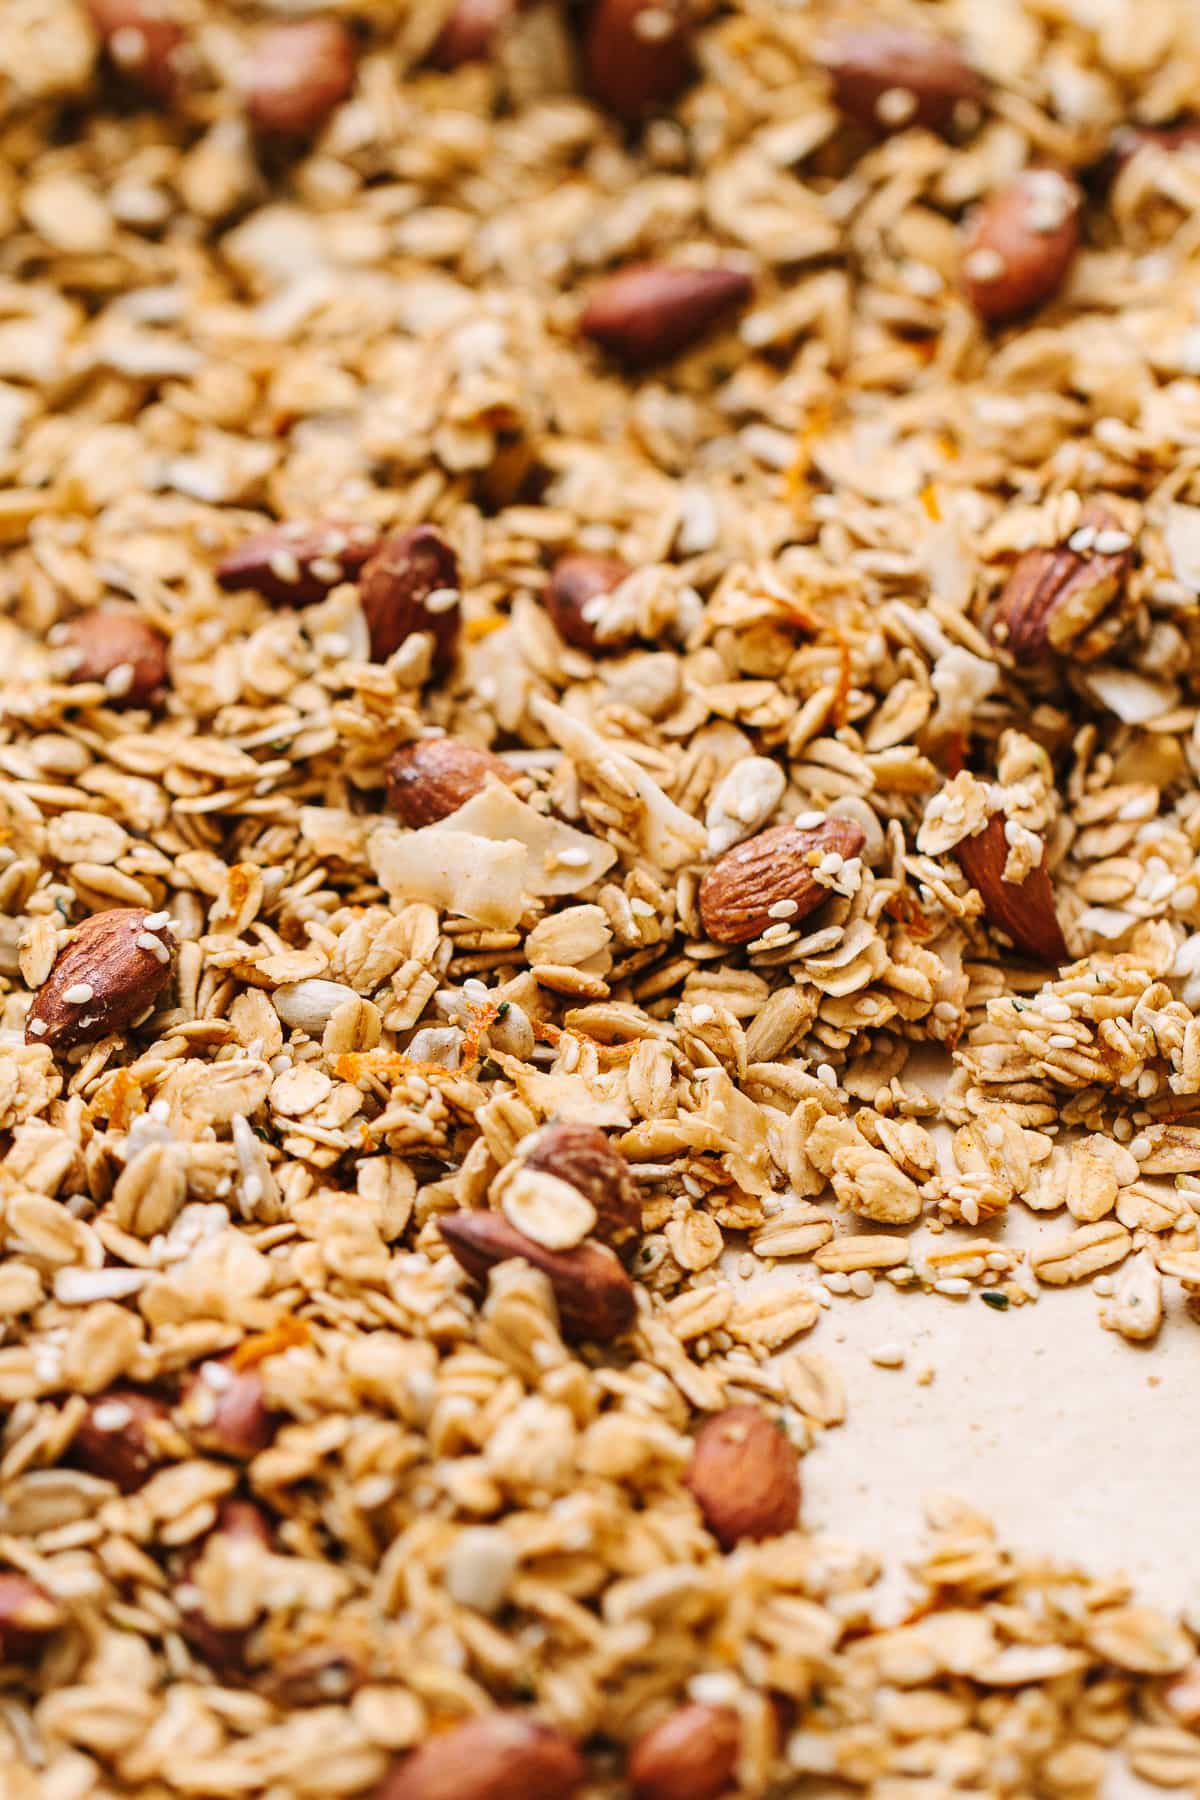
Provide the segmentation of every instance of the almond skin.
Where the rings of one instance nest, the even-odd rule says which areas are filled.
[[[743,1539],[760,1540],[795,1528],[800,1497],[797,1451],[774,1421],[754,1405],[739,1405],[727,1409],[708,1420],[696,1436],[687,1482],[710,1531],[726,1551]]]
[[[498,1712],[467,1721],[429,1740],[394,1771],[376,1792],[376,1800],[573,1800],[585,1778],[585,1766],[573,1743],[561,1732],[519,1715]]]
[[[1123,126],[1117,131],[1099,172],[1105,179],[1112,179],[1142,148],[1153,147],[1168,153],[1200,147],[1200,118],[1186,118],[1167,126]]]
[[[320,602],[338,583],[354,579],[380,546],[380,535],[370,526],[350,526],[337,521],[291,521],[252,535],[224,557],[216,570],[216,581],[225,590],[251,589],[273,603],[302,606]]]
[[[125,1028],[148,1009],[171,978],[175,939],[166,925],[147,926],[148,913],[142,908],[116,908],[90,917],[78,927],[71,942],[59,952],[47,981],[38,989],[27,1017],[26,1041],[61,1051]],[[153,937],[167,952],[161,955],[141,941]]]
[[[568,1251],[550,1251],[515,1228],[499,1212],[463,1211],[443,1217],[438,1223],[441,1235],[458,1262],[475,1280],[483,1281],[490,1270],[507,1259],[522,1258],[547,1276],[554,1292],[565,1335],[608,1341],[630,1328],[637,1313],[633,1286],[616,1255],[605,1246],[587,1241]]]
[[[304,139],[315,135],[350,91],[354,83],[356,58],[353,41],[344,27],[332,18],[316,18],[272,28],[261,38],[253,59],[246,111],[256,129],[268,136]]]
[[[461,625],[461,609],[458,599],[447,601],[447,595],[458,593],[459,577],[456,554],[437,530],[426,524],[387,538],[364,568],[360,580],[360,599],[369,630],[372,660],[384,662],[415,632],[429,632],[434,638],[433,670],[436,675],[444,675],[453,664]],[[426,602],[436,595],[435,605],[431,610]]]
[[[449,71],[473,61],[487,60],[491,55],[500,32],[520,11],[520,0],[456,0],[429,55],[434,67]]]
[[[642,1222],[641,1202],[628,1162],[597,1127],[585,1124],[563,1122],[545,1125],[520,1152],[524,1166],[553,1175],[577,1188],[594,1206],[597,1216],[594,1234],[623,1256],[628,1256],[640,1241]]]
[[[87,0],[88,11],[112,66],[120,76],[168,104],[177,96],[181,83],[181,53],[187,37],[183,27],[170,17],[170,9],[160,0]]]
[[[180,1606],[181,1631],[192,1648],[209,1666],[222,1675],[235,1675],[244,1672],[248,1642],[255,1628],[222,1626],[213,1623],[200,1605]],[[266,1514],[252,1502],[228,1498],[220,1504],[216,1523],[204,1542],[216,1534],[252,1539],[269,1551],[273,1546],[273,1535]],[[187,1583],[194,1565],[203,1553],[202,1545],[184,1563],[183,1580]]]
[[[579,332],[634,369],[671,357],[707,333],[724,316],[748,299],[753,288],[749,275],[728,267],[700,268],[646,263],[630,265],[599,284],[580,318]]]
[[[629,1754],[628,1775],[634,1800],[720,1800],[734,1787],[740,1744],[740,1723],[735,1712],[699,1703],[681,1706],[643,1734]]]
[[[1007,934],[1016,948],[1042,964],[1062,964],[1070,956],[1057,917],[1051,884],[1044,860],[1019,883],[1004,881],[1003,874],[1009,851],[1003,813],[993,813],[983,831],[958,843],[953,851],[967,879],[979,891],[988,921]]]
[[[939,132],[951,124],[961,103],[981,103],[985,86],[954,43],[942,37],[898,27],[872,25],[846,29],[835,39],[828,58],[835,102],[842,114],[871,131],[886,133],[917,125]]]
[[[981,203],[965,236],[962,264],[963,290],[984,321],[1001,323],[1022,316],[1050,300],[1063,285],[1078,247],[1082,192],[1074,181],[1054,170],[1040,169],[1027,171]]]
[[[308,1707],[341,1702],[353,1695],[368,1679],[369,1670],[366,1662],[355,1647],[321,1643],[300,1650],[268,1669],[257,1683],[258,1690],[278,1705],[285,1707]]]
[[[435,823],[451,814],[482,790],[491,777],[511,786],[518,778],[517,771],[500,756],[456,738],[424,738],[397,751],[387,765],[387,804],[404,825],[417,829]]]
[[[114,1483],[122,1493],[136,1492],[167,1459],[161,1447],[160,1433],[169,1424],[169,1411],[163,1400],[129,1387],[115,1387],[92,1399],[71,1443],[71,1461],[89,1474]]]
[[[100,607],[75,617],[53,633],[53,644],[68,684],[101,683],[109,686],[108,704],[116,708],[156,706],[162,701],[168,686],[167,639],[136,612],[121,607]]]
[[[200,1451],[245,1461],[264,1449],[274,1436],[275,1421],[265,1406],[262,1377],[256,1368],[237,1370],[227,1361],[211,1360],[202,1364],[187,1382],[180,1400],[179,1419],[181,1427]]]
[[[636,122],[646,114],[671,102],[688,80],[691,70],[691,22],[685,0],[595,0],[582,45],[588,89],[611,111],[628,122]]]
[[[1030,664],[1055,651],[1088,661],[1108,647],[1110,634],[1097,634],[1094,649],[1085,635],[1122,591],[1134,558],[1132,541],[1116,552],[1102,552],[1094,546],[1073,550],[1070,540],[1057,546],[1031,548],[1019,558],[999,598],[992,626],[993,640],[1004,645],[1018,664]],[[1120,531],[1120,522],[1110,508],[1091,502],[1082,509],[1078,530],[1087,530],[1104,541],[1104,532]]]
[[[0,1663],[27,1662],[38,1656],[47,1639],[64,1624],[66,1615],[60,1603],[28,1577],[16,1571],[2,1571],[0,1575]]]
[[[855,822],[833,816],[814,828],[800,828],[789,822],[764,831],[727,851],[705,876],[699,888],[699,909],[705,933],[715,942],[733,945],[753,941],[774,922],[793,923],[805,918],[830,897],[830,891],[813,880],[813,866],[824,854],[837,853],[845,860],[858,856],[866,836]],[[795,910],[784,916],[771,914],[782,903],[791,903]]]
[[[622,643],[615,640],[602,642],[597,639],[594,621],[587,616],[589,603],[615,590],[632,571],[621,559],[585,553],[575,553],[559,558],[552,571],[544,593],[546,609],[560,636],[569,644],[592,654],[623,647]]]

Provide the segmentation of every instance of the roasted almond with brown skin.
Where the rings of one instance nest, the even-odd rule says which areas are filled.
[[[628,1774],[634,1800],[720,1800],[734,1789],[740,1744],[740,1723],[734,1711],[696,1702],[678,1708],[644,1733],[629,1753]]]
[[[429,1740],[386,1778],[376,1793],[376,1800],[573,1800],[585,1779],[586,1769],[574,1744],[562,1732],[521,1715],[497,1711],[463,1723]]]
[[[699,339],[752,294],[752,279],[741,271],[726,267],[693,268],[680,265],[643,263],[632,265],[609,277],[594,291],[581,316],[579,331],[631,367],[641,367],[670,357]]]
[[[362,608],[368,626],[372,659],[383,663],[416,632],[430,633],[434,639],[433,671],[438,676],[446,673],[454,661],[461,623],[458,563],[454,551],[434,527],[425,524],[387,538],[362,571],[359,589]]]
[[[178,1418],[180,1427],[200,1451],[245,1461],[264,1449],[274,1436],[275,1421],[265,1405],[262,1377],[257,1368],[237,1369],[228,1361],[214,1359],[204,1362],[189,1379],[181,1397]]]
[[[278,26],[265,32],[254,53],[246,109],[255,128],[266,135],[287,138],[306,138],[315,135],[354,86],[356,57],[353,41],[345,27],[333,18],[315,18]]]
[[[516,770],[500,756],[456,738],[424,738],[397,751],[387,765],[387,804],[404,824],[415,829],[427,826],[449,816],[483,789],[490,778],[511,785],[519,778]]]
[[[1077,183],[1055,169],[1029,170],[981,203],[966,233],[962,263],[963,286],[969,300],[985,322],[1004,322],[1024,315],[1053,298],[1064,283],[1078,247],[1082,193]]]
[[[628,639],[599,641],[596,634],[596,624],[605,596],[614,591],[631,573],[629,566],[619,558],[574,552],[559,559],[551,572],[544,594],[546,609],[560,636],[572,646],[591,653],[622,648]]]
[[[193,1649],[209,1666],[222,1675],[241,1674],[245,1668],[247,1646],[255,1627],[235,1627],[219,1625],[212,1621],[199,1604],[180,1604],[180,1617],[183,1634]],[[265,1513],[253,1502],[228,1498],[220,1504],[216,1523],[200,1548],[187,1558],[184,1568],[185,1591],[192,1571],[212,1536],[217,1534],[251,1540],[268,1551],[274,1546],[271,1526]]]
[[[491,1269],[506,1261],[520,1257],[547,1276],[554,1293],[564,1333],[570,1336],[608,1341],[630,1328],[637,1313],[633,1284],[615,1254],[604,1245],[587,1241],[570,1250],[549,1250],[521,1232],[497,1212],[465,1211],[444,1216],[438,1223],[441,1235],[458,1262],[476,1280],[483,1281]]]
[[[1089,660],[1089,648],[1085,635],[1123,590],[1133,559],[1133,540],[1112,511],[1101,503],[1090,503],[1082,509],[1079,524],[1064,544],[1032,548],[1021,555],[1001,592],[992,625],[993,640],[1005,646],[1018,664],[1034,663],[1051,651]],[[1105,637],[1090,652],[1099,655],[1108,644]]]
[[[51,638],[55,660],[68,684],[102,683],[107,691],[107,704],[117,708],[158,706],[168,688],[167,639],[136,612],[126,608],[105,606],[81,614],[53,630]]]
[[[61,1604],[30,1578],[18,1571],[0,1571],[0,1663],[27,1662],[39,1655],[49,1637],[65,1623],[66,1614]]]
[[[770,925],[797,923],[830,898],[830,890],[815,881],[814,870],[826,856],[835,855],[845,861],[858,856],[866,837],[856,822],[834,816],[813,827],[800,827],[791,822],[767,829],[724,853],[701,882],[698,899],[701,919],[706,934],[718,944],[743,944],[760,936]]]
[[[940,132],[969,110],[975,113],[986,92],[982,81],[953,42],[933,34],[883,24],[849,27],[834,40],[826,59],[830,69],[835,103],[843,114],[869,130],[888,134],[915,124]]]
[[[597,1127],[582,1123],[556,1122],[544,1126],[520,1147],[520,1159],[527,1168],[547,1173],[572,1185],[590,1201],[596,1212],[594,1235],[620,1254],[628,1256],[640,1241],[642,1218],[641,1200],[628,1162]]]
[[[1016,948],[1041,964],[1062,964],[1069,954],[1057,916],[1051,883],[1044,859],[1019,882],[1005,881],[1003,875],[1009,853],[1005,815],[993,813],[983,831],[958,843],[953,851],[967,879],[980,894],[988,921],[1006,934]]]
[[[456,0],[430,52],[430,61],[441,70],[452,70],[472,61],[486,60],[492,53],[497,39],[504,28],[520,11],[520,0]]]
[[[759,1540],[791,1530],[796,1525],[800,1494],[797,1450],[776,1423],[755,1405],[736,1405],[710,1418],[696,1436],[688,1477],[689,1486],[710,1531],[726,1551],[743,1539]]]
[[[631,123],[671,102],[685,84],[691,71],[692,22],[686,0],[595,0],[583,39],[583,56],[588,88],[609,110]]]
[[[26,1041],[62,1051],[126,1028],[150,1008],[170,979],[175,942],[165,913],[150,914],[144,908],[117,908],[89,917],[77,929],[71,941],[59,952],[46,982],[37,991],[26,1022]]]
[[[290,521],[251,535],[223,558],[216,571],[217,584],[228,590],[251,589],[273,603],[302,606],[320,602],[339,583],[354,579],[380,546],[380,534],[370,525],[349,525],[334,521]]]
[[[181,85],[186,34],[181,24],[174,20],[168,0],[87,0],[88,11],[110,62],[119,76],[167,103],[175,98]]]
[[[71,1462],[93,1476],[112,1482],[124,1493],[136,1492],[168,1458],[164,1445],[169,1435],[169,1410],[164,1401],[131,1387],[114,1387],[92,1399],[70,1445]]]

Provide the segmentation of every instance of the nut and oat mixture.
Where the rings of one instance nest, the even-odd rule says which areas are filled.
[[[800,1459],[846,1412],[819,1321],[889,1281],[922,1305],[983,1301],[999,1312],[1093,1277],[1109,1330],[1150,1340],[1177,1292],[1200,1295],[1200,305],[1199,13],[1181,0],[726,1],[399,0],[4,0],[0,10],[0,777],[0,1403],[0,1791],[6,1800],[376,1794],[383,1800],[675,1800],[859,1790],[886,1800],[1097,1794],[1114,1749],[1151,1783],[1200,1786],[1200,1618],[1150,1612],[1120,1582],[1013,1554],[963,1505],[939,1503],[903,1618],[876,1608],[879,1556],[803,1530]],[[1027,1252],[1005,1239],[1015,1207],[1053,1217]]]

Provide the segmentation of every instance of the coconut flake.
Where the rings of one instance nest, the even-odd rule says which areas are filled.
[[[1179,695],[1176,684],[1147,677],[1131,670],[1113,667],[1094,667],[1086,672],[1084,679],[1095,697],[1123,723],[1134,725],[1145,724],[1171,710],[1178,704]]]

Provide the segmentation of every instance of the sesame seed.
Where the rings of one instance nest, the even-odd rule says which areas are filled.
[[[869,1270],[856,1270],[850,1274],[850,1290],[857,1297],[863,1299],[870,1297],[874,1292],[875,1285],[873,1276]]]
[[[910,122],[917,112],[918,102],[916,94],[910,89],[898,86],[886,89],[880,93],[876,101],[874,111],[880,123],[894,127],[902,126]]]
[[[826,815],[818,811],[809,811],[796,815],[793,821],[794,826],[800,830],[815,830],[825,823]]]
[[[164,909],[146,915],[143,921],[143,927],[148,930],[158,930],[167,927],[170,922],[170,914],[168,910]]]
[[[877,1345],[870,1353],[870,1360],[874,1365],[885,1368],[901,1368],[905,1362],[906,1352],[903,1346],[894,1342],[887,1342]]]
[[[72,1006],[85,1005],[94,998],[94,988],[90,983],[81,982],[74,984],[65,990],[62,996],[64,1003]]]
[[[32,1019],[29,1024],[29,1033],[37,1038],[45,1035],[48,1029],[46,1022],[41,1019]]]
[[[830,1089],[836,1091],[838,1084],[837,1074],[833,1067],[826,1062],[817,1065],[816,1074],[817,1079]]]
[[[783,923],[777,923],[769,926],[760,933],[762,943],[774,943],[787,938],[789,934],[787,925]]]
[[[1068,548],[1074,552],[1081,554],[1088,552],[1093,548],[1096,540],[1096,529],[1092,526],[1081,526],[1067,540]]]
[[[281,548],[274,551],[268,559],[268,571],[278,580],[288,585],[295,585],[301,580],[301,566],[295,554],[288,550]]]
[[[984,283],[992,283],[999,280],[1006,272],[1006,262],[999,252],[988,246],[979,246],[968,254],[963,265],[966,275],[972,280]]]
[[[461,595],[457,588],[442,587],[432,590],[426,597],[422,603],[425,611],[437,615],[447,612],[460,603]]]
[[[331,584],[337,584],[343,577],[343,569],[339,562],[330,557],[315,557],[308,564],[309,571],[316,579]]]
[[[769,916],[773,919],[786,920],[795,916],[799,909],[798,904],[795,900],[785,899],[773,903],[768,909]]]
[[[1153,1146],[1150,1139],[1144,1135],[1138,1135],[1131,1140],[1128,1146],[1130,1153],[1140,1163],[1151,1155]]]
[[[1120,554],[1131,547],[1133,539],[1127,532],[1117,529],[1101,530],[1096,536],[1095,547],[1098,553],[1105,555]]]
[[[116,665],[105,675],[103,684],[108,694],[115,698],[122,698],[129,694],[134,684],[135,674],[134,665],[128,661]]]
[[[715,1009],[710,1005],[702,1003],[693,1007],[691,1016],[693,1025],[699,1027],[710,1023],[715,1017]]]
[[[170,949],[161,939],[150,932],[143,931],[136,937],[135,942],[138,947],[151,953],[162,964],[169,963],[171,954]]]
[[[581,847],[570,847],[559,852],[557,860],[561,866],[568,868],[585,868],[588,864],[588,852]]]
[[[648,919],[656,916],[654,907],[648,902],[635,896],[629,903],[630,912],[634,917]]]
[[[969,1280],[957,1277],[938,1279],[933,1284],[934,1291],[940,1294],[951,1297],[962,1297],[967,1295],[971,1292]]]
[[[148,41],[143,31],[134,25],[126,25],[118,28],[108,40],[108,48],[113,61],[122,68],[136,69],[145,62],[148,54]]]
[[[952,1003],[944,1000],[936,1002],[933,1008],[933,1016],[943,1022],[952,1022],[959,1017],[959,1009]]]
[[[674,34],[677,28],[677,21],[673,14],[664,8],[653,6],[642,8],[635,16],[632,22],[634,34],[643,41],[650,43],[661,43]]]

